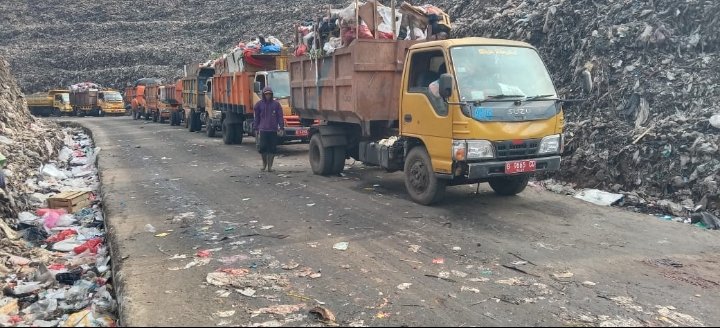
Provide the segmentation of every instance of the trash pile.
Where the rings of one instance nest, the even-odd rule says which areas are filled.
[[[329,14],[316,21],[307,21],[297,27],[297,36],[298,42],[294,55],[298,57],[309,54],[322,56],[331,54],[336,50],[347,46],[356,39],[425,40],[432,39],[447,38],[450,32],[450,20],[448,15],[436,6],[429,4],[421,6],[414,6],[404,2],[395,10],[376,1],[371,0],[367,2],[353,2],[343,9],[329,10]]]
[[[62,145],[62,133],[54,123],[38,120],[31,115],[26,106],[25,100],[9,70],[7,62],[0,56],[0,219],[11,225],[17,224],[15,220],[9,218],[16,218],[18,210],[29,208],[29,195],[34,192],[24,183],[27,179],[36,174],[38,169],[45,163],[50,161],[58,152]]]
[[[4,223],[3,228],[6,238],[0,244],[0,275],[3,287],[0,303],[0,326],[115,326],[117,304],[112,295],[112,281],[109,251],[105,243],[104,220],[100,201],[96,195],[99,185],[96,164],[97,149],[93,147],[90,137],[79,129],[65,128],[65,147],[61,150],[57,161],[44,165],[37,174],[24,182],[35,192],[31,198],[31,205],[38,209],[31,211],[24,211],[18,214],[18,232],[13,231]]]
[[[254,37],[248,42],[240,42],[226,53],[215,59],[200,65],[202,67],[212,67],[218,72],[227,72],[231,73],[244,71],[246,65],[252,66],[262,69],[275,69],[275,59],[269,56],[280,55],[285,51],[285,46],[279,39],[273,36],[266,37],[259,35],[258,37]]]
[[[0,326],[115,326],[116,303],[112,295],[110,257],[104,242],[104,222],[99,200],[95,195],[99,186],[95,161],[97,153],[89,137],[78,129],[61,129],[55,124],[35,120],[28,111],[23,98],[8,70],[7,63],[0,57],[0,150],[0,234]]]
[[[566,154],[561,171],[555,177],[581,188],[597,188],[625,195],[624,203],[651,212],[663,212],[686,217],[693,212],[707,211],[720,215],[720,93],[720,22],[717,18],[720,1],[615,1],[565,0],[487,1],[469,0],[457,2],[449,11],[457,26],[452,36],[479,36],[527,41],[537,47],[549,68],[561,96],[572,99],[585,98],[585,102],[566,104]],[[593,87],[591,93],[583,94],[582,84]]]
[[[79,92],[90,91],[99,90],[103,88],[98,84],[90,82],[80,82],[82,83],[77,83],[70,86],[69,89],[73,92]]]

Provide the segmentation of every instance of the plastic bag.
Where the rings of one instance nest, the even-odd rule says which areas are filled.
[[[47,164],[42,167],[41,173],[46,176],[52,177],[58,179],[67,179],[67,175],[53,164]]]
[[[19,213],[18,218],[19,222],[24,224],[33,225],[37,224],[39,218],[30,212],[23,212]]]
[[[261,53],[280,53],[281,51],[281,50],[280,46],[276,45],[272,44],[274,45],[268,45],[262,46],[261,51]]]
[[[80,254],[86,252],[84,251],[89,251],[93,254],[97,254],[98,250],[98,247],[101,246],[102,240],[103,239],[97,238],[86,241],[84,244],[83,244],[74,248],[73,251],[76,254]]]
[[[61,162],[63,162],[67,163],[70,159],[73,154],[73,152],[70,148],[66,147],[64,147],[60,152],[58,157]]]
[[[0,168],[3,168],[6,162],[6,158],[1,152],[0,154]]]
[[[280,41],[280,40],[273,36],[269,36],[266,41],[272,43],[272,44],[277,46],[281,48],[285,45]]]
[[[50,237],[46,240],[49,243],[56,243],[67,239],[71,237],[72,236],[77,235],[76,231],[72,229],[66,229],[68,230],[64,230],[57,234]]]
[[[55,227],[68,227],[73,225],[76,221],[74,215],[70,214],[64,214],[62,215],[61,215],[56,223]]]
[[[60,221],[61,214],[55,211],[51,211],[53,212],[49,212],[44,215],[43,216],[44,227],[47,229],[51,229],[57,226],[59,219]]]
[[[304,44],[302,44],[295,50],[294,55],[296,57],[300,57],[304,56],[307,52],[307,46]]]

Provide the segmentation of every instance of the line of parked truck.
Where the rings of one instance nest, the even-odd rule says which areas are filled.
[[[45,92],[28,95],[26,98],[29,110],[33,115],[45,117],[54,116],[94,116],[117,115],[125,115],[126,111],[121,93],[117,90],[100,88],[88,88],[83,90],[63,89],[56,89]]]
[[[309,141],[309,160],[313,173],[320,175],[336,175],[343,171],[348,157],[390,172],[404,171],[406,190],[414,202],[429,205],[442,199],[447,186],[487,182],[498,195],[516,195],[526,188],[531,174],[559,170],[563,148],[563,100],[559,98],[547,70],[536,49],[527,43],[485,38],[449,39],[442,24],[449,26],[449,18],[440,11],[403,4],[404,14],[413,18],[407,30],[418,31],[413,22],[425,23],[426,33],[421,39],[415,33],[396,38],[397,28],[383,34],[377,21],[389,12],[376,1],[369,1],[361,5],[355,4],[330,17],[340,26],[339,33],[322,34],[323,19],[296,30],[296,43],[299,47],[291,58],[285,54],[257,54],[242,58],[227,55],[219,65],[192,65],[186,68],[186,76],[172,84],[164,84],[152,79],[142,79],[124,91],[134,119],[170,120],[171,125],[183,124],[190,132],[204,129],[210,138],[221,132],[225,144],[241,144],[244,135],[252,134],[253,104],[260,99],[260,89],[270,85],[283,106],[287,131],[285,138]],[[312,51],[312,56],[301,53],[303,49]],[[408,21],[399,17],[395,20],[404,24]],[[315,49],[324,49],[322,56]]]

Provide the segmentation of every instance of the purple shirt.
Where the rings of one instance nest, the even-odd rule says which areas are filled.
[[[279,102],[274,100],[270,101],[263,100],[257,102],[254,107],[254,127],[256,131],[276,131],[280,128],[284,128],[284,117],[282,108]]]

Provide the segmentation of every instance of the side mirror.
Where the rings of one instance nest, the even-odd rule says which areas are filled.
[[[440,76],[439,83],[439,92],[442,98],[446,99],[450,97],[452,93],[454,87],[454,83],[452,75],[448,74],[443,74]]]
[[[261,82],[256,81],[254,84],[254,92],[258,94],[262,93],[261,92]]]

